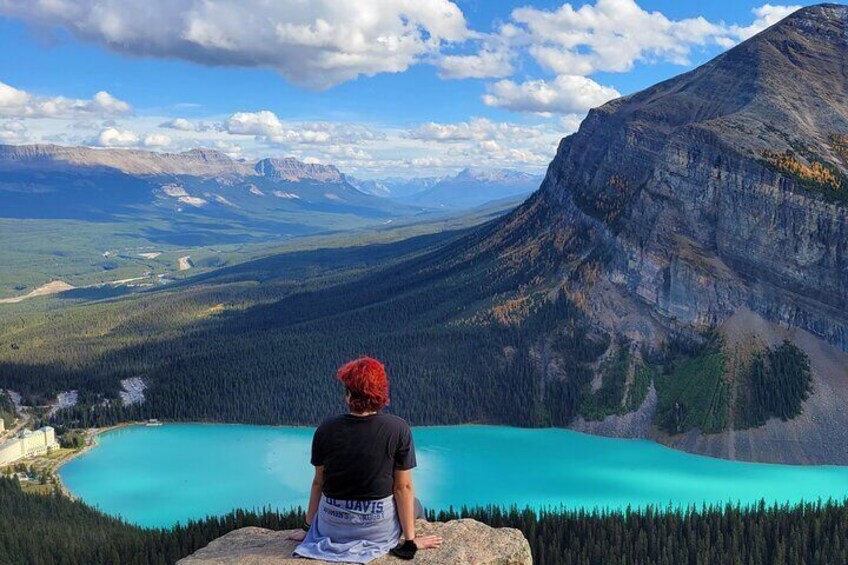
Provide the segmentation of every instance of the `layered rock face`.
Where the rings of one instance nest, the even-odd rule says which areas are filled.
[[[132,175],[194,175],[208,177],[225,174],[248,175],[255,174],[252,163],[234,160],[222,152],[209,149],[195,149],[180,153],[159,153],[150,151],[119,149],[96,149],[85,147],[72,147],[53,145],[34,145],[12,146],[0,146],[0,171],[36,170],[40,172],[47,171],[62,171],[83,172],[87,169],[106,169]]]
[[[0,145],[0,171],[67,171],[81,173],[88,169],[100,170],[105,169],[131,175],[151,176],[166,175],[185,175],[210,178],[226,175],[245,177],[263,176],[276,181],[297,182],[306,180],[331,183],[341,183],[345,178],[335,166],[306,163],[290,157],[280,159],[268,158],[253,162],[233,159],[220,151],[200,148],[178,153],[160,153],[151,151],[118,149],[99,149],[50,145],[30,145],[16,146]]]
[[[589,309],[594,308],[600,322],[639,341],[657,341],[665,329],[699,330],[719,325],[744,305],[770,320],[803,328],[848,352],[848,199],[833,199],[848,170],[848,153],[838,143],[848,132],[848,6],[824,5],[800,10],[777,25],[693,71],[590,112],[577,133],[562,141],[539,195],[524,210],[531,220],[541,208],[570,230],[592,235],[589,246],[603,247],[607,257],[605,273],[589,292]],[[827,170],[830,193],[814,185],[814,172]],[[791,151],[794,170],[768,162]],[[648,307],[649,317],[626,315],[641,304]],[[625,303],[624,311],[611,311],[612,294]]]
[[[257,162],[254,168],[257,174],[276,180],[295,182],[303,180],[315,180],[319,182],[340,183],[345,179],[335,166],[305,163],[293,158],[276,159],[272,158],[266,158]]]
[[[848,285],[848,64],[848,6],[828,4],[805,8],[695,70],[592,110],[576,133],[562,140],[539,191],[476,245],[475,252],[496,255],[502,278],[518,277],[525,285],[516,290],[514,304],[560,287],[594,327],[629,344],[637,364],[645,351],[656,351],[678,336],[699,339],[706,330],[716,330],[724,337],[722,382],[728,392],[722,430],[708,435],[691,428],[685,435],[667,436],[656,428],[657,395],[649,394],[640,409],[593,422],[579,418],[570,425],[584,431],[622,437],[649,437],[686,450],[728,458],[789,463],[848,464]],[[736,423],[748,367],[754,353],[790,341],[810,359],[812,390],[799,415],[785,421],[775,417],[753,430]],[[536,364],[547,380],[569,381],[572,368],[542,354]],[[593,391],[604,378],[597,364]]]
[[[529,544],[520,531],[509,528],[495,529],[470,519],[464,519],[443,523],[427,523],[419,520],[415,530],[423,535],[438,535],[444,538],[443,546],[437,549],[418,552],[413,562],[426,565],[532,565],[532,558]],[[234,531],[212,542],[205,548],[177,562],[182,565],[278,565],[311,563],[324,564],[328,562],[293,558],[292,552],[298,543],[286,539],[292,531],[274,531],[253,527],[249,527]],[[392,556],[386,556],[371,562],[375,565],[399,564],[405,562]]]

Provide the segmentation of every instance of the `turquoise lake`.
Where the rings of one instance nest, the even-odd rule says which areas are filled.
[[[560,429],[525,429],[483,426],[414,428],[419,465],[414,476],[418,493],[426,506],[435,508],[484,504],[615,508],[733,502],[751,503],[760,500],[786,502],[846,497],[848,493],[848,467],[801,467],[731,462],[686,454],[646,441],[601,438]],[[223,425],[176,424],[157,427],[128,427],[101,435],[99,447],[61,467],[62,480],[75,495],[104,511],[144,526],[169,526],[178,521],[225,513],[235,508],[287,507],[306,504],[312,471],[308,462],[312,429],[302,428]]]

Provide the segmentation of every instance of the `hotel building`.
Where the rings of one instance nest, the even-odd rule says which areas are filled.
[[[59,445],[55,438],[55,430],[48,426],[35,431],[24,430],[18,434],[18,436],[10,440],[0,444],[0,466],[11,464],[21,459],[45,454],[59,447]]]

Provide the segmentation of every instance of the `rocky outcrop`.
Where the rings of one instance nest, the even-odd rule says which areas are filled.
[[[323,165],[303,162],[290,157],[281,159],[269,158],[263,159],[257,162],[254,168],[257,174],[271,179],[292,182],[298,182],[306,180],[311,180],[324,183],[340,183],[344,181],[344,177],[334,165]]]
[[[422,565],[532,565],[532,558],[529,544],[519,530],[508,528],[492,528],[474,520],[464,519],[443,523],[427,523],[419,520],[415,530],[422,535],[438,535],[444,538],[442,548],[420,551],[413,562]],[[292,558],[292,552],[297,543],[286,539],[292,531],[274,531],[253,527],[247,527],[232,532],[212,542],[206,547],[179,561],[180,565],[277,565],[313,563],[320,564],[327,562]],[[390,555],[373,561],[373,565],[401,564],[405,562]]]
[[[656,409],[657,395],[655,388],[652,383],[642,404],[637,410],[620,415],[612,415],[597,421],[591,421],[584,418],[578,418],[568,427],[576,431],[600,436],[633,439],[637,439],[649,437],[653,433],[652,420]]]
[[[85,147],[72,147],[53,145],[34,145],[12,146],[0,146],[0,171],[60,171],[82,173],[87,169],[115,171],[130,175],[187,175],[210,177],[227,174],[242,175],[254,175],[252,163],[232,159],[222,152],[210,149],[195,149],[180,153],[162,153],[150,151],[123,149],[97,149]]]

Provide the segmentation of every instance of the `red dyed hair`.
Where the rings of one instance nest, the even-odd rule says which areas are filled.
[[[364,356],[351,361],[340,367],[337,373],[337,377],[345,386],[350,394],[349,404],[352,411],[357,413],[374,412],[378,411],[389,403],[389,386],[387,373],[382,363],[370,357]]]

